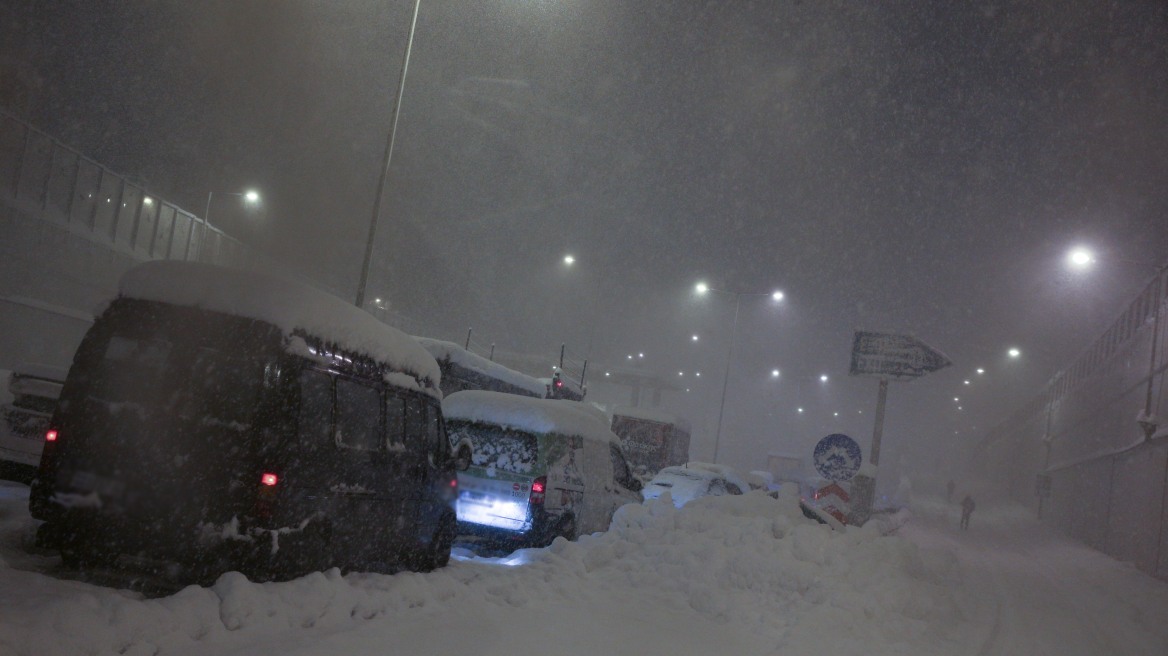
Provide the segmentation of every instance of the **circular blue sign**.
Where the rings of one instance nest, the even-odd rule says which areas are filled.
[[[862,463],[862,456],[860,448],[855,440],[844,434],[831,434],[820,440],[814,449],[813,460],[816,471],[826,479],[834,481],[848,481],[856,475]]]

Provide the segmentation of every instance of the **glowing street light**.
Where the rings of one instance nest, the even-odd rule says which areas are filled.
[[[573,255],[569,254],[564,256],[563,262],[566,266],[570,266],[575,263],[575,259]]]
[[[1087,269],[1097,261],[1093,253],[1085,247],[1076,247],[1067,254],[1067,262],[1073,268],[1081,270]]]
[[[255,189],[250,189],[240,192],[224,192],[208,191],[203,220],[203,236],[202,243],[206,244],[207,238],[207,232],[213,228],[209,220],[213,197],[217,194],[231,196],[241,197],[248,205],[258,205],[261,199],[260,194]],[[154,200],[146,199],[150,201],[146,204],[152,204]]]
[[[827,374],[821,374],[819,378],[820,382],[824,383],[828,382],[829,378]]]
[[[1019,358],[1021,354],[1020,350],[1017,348],[1010,348],[1008,351],[1008,356],[1013,359]]]
[[[779,369],[772,369],[771,374],[772,378],[777,378],[781,375],[779,374],[781,373]]]

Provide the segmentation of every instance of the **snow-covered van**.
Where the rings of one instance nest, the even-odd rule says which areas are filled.
[[[186,564],[199,576],[237,569],[263,577],[282,577],[335,565],[347,569],[428,569],[446,564],[455,530],[456,475],[440,411],[439,371],[435,360],[413,339],[333,296],[281,278],[193,263],[157,261],[136,266],[121,279],[118,297],[102,312],[79,346],[48,429],[39,471],[30,494],[30,513],[42,521],[37,542],[58,548],[68,565],[115,563],[121,554]]]
[[[632,475],[616,435],[609,430],[607,418],[599,409],[574,401],[532,398],[485,391],[462,391],[445,399],[443,406],[452,447],[470,460],[468,469],[459,472],[458,520],[461,532],[520,546],[543,546],[559,536],[574,540],[577,535],[606,530],[617,507],[640,501],[641,483]]]
[[[17,366],[13,371],[0,370],[0,477],[26,483],[31,481],[40,462],[45,432],[59,396],[66,372],[50,365],[26,364]]]

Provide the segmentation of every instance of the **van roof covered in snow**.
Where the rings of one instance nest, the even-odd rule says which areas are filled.
[[[603,413],[597,409],[576,401],[541,399],[489,391],[467,390],[449,395],[443,402],[443,413],[447,420],[458,420],[496,424],[511,429],[537,434],[554,433],[579,436],[606,442],[617,441],[616,437],[609,429]]]
[[[441,373],[433,357],[411,337],[379,321],[364,311],[336,297],[298,282],[268,274],[191,262],[152,261],[138,265],[123,275],[118,288],[121,297],[166,303],[224,313],[259,320],[273,325],[290,337],[298,331],[334,344],[339,348],[368,356],[416,379],[422,387],[437,391]]]
[[[530,392],[537,397],[543,398],[547,391],[546,385],[534,377],[513,370],[493,361],[467,350],[461,345],[451,342],[417,336],[413,337],[438,361],[447,360],[464,368],[501,381]]]

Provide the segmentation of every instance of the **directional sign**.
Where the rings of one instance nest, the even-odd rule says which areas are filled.
[[[847,481],[852,479],[859,470],[862,459],[860,448],[856,441],[844,434],[832,434],[825,437],[818,442],[813,453],[813,462],[818,473],[826,479],[833,481]]]
[[[855,375],[870,375],[898,379],[912,379],[953,364],[945,355],[927,345],[914,337],[903,335],[857,331],[854,337],[850,374]]]

